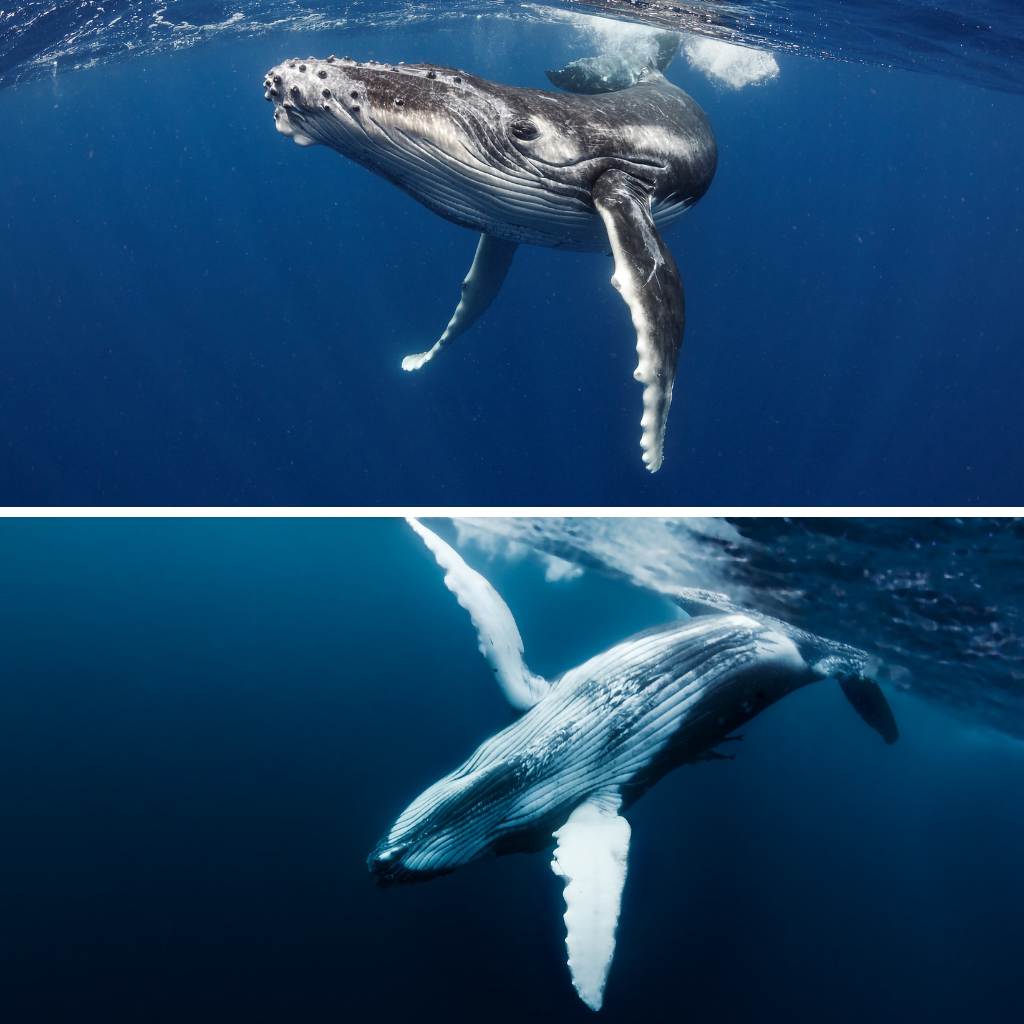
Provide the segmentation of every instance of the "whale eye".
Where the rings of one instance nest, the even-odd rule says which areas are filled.
[[[529,141],[537,138],[540,133],[538,128],[532,120],[526,119],[520,119],[513,122],[510,127],[511,134],[522,141]]]

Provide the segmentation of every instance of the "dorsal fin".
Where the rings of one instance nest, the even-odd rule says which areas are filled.
[[[493,669],[498,683],[509,702],[518,710],[526,710],[538,702],[550,689],[549,681],[530,672],[523,659],[523,643],[512,613],[500,596],[486,579],[470,567],[452,547],[413,517],[406,520],[423,541],[445,573],[444,583],[469,615],[478,635],[479,649]]]
[[[653,71],[664,72],[678,51],[681,37],[672,32],[658,32],[643,40],[641,49],[635,45],[617,52],[572,61],[560,69],[546,71],[547,76],[553,84],[566,91],[581,94],[596,94],[618,91],[637,84]]]

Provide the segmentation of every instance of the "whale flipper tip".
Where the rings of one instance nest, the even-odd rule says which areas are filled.
[[[659,471],[663,462],[663,458],[660,453],[646,452],[642,455],[642,460],[647,471],[653,475]]]
[[[401,367],[403,371],[412,372],[419,369],[431,360],[433,354],[433,350],[429,350],[424,352],[408,355],[403,358],[401,362]]]

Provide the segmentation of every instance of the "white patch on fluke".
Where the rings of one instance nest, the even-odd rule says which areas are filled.
[[[626,873],[631,830],[629,824],[617,813],[622,799],[616,794],[597,794],[578,806],[563,826],[553,834],[558,844],[552,861],[552,871],[566,882],[564,893],[567,955],[573,984],[582,1001],[593,1011],[601,1009],[608,974],[615,950],[615,939]]]

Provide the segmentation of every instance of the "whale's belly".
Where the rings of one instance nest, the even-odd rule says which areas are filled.
[[[452,178],[450,174],[431,174],[432,167],[404,168],[392,177],[396,184],[438,215],[461,226],[511,242],[586,251],[607,248],[606,232],[586,193],[579,190],[558,190],[546,188],[536,182],[501,178],[495,174]]]

